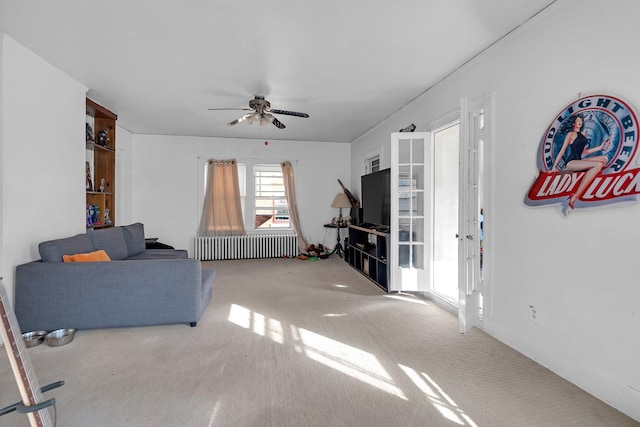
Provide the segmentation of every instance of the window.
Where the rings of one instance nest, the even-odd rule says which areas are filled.
[[[253,217],[254,229],[277,228],[290,228],[291,226],[281,167],[279,164],[257,164],[253,166],[254,188],[254,202]]]
[[[365,162],[365,169],[367,173],[371,173],[376,172],[380,170],[380,160],[379,156],[374,156],[376,157],[366,159]]]
[[[366,175],[371,173],[376,172],[381,170],[382,156],[382,147],[377,147],[377,148],[368,152],[363,154],[362,159],[362,175]]]
[[[253,163],[249,160],[240,159],[237,165],[240,195],[245,227],[246,231],[257,230],[284,230],[292,228],[285,192],[281,166],[279,163]],[[201,208],[198,212],[198,218],[201,214],[207,178],[206,157],[201,157],[201,166],[199,170],[203,171],[200,181],[202,186],[199,192],[202,196],[200,203]]]

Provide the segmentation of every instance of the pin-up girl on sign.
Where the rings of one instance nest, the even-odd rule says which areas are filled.
[[[591,140],[586,137],[582,131],[584,123],[584,117],[581,113],[573,114],[564,120],[560,129],[560,133],[566,133],[563,144],[556,157],[553,167],[550,171],[560,171],[558,164],[562,159],[564,162],[564,170],[572,172],[586,172],[580,181],[577,189],[569,195],[568,205],[572,210],[575,206],[575,202],[584,194],[588,186],[607,164],[608,158],[604,155],[587,157],[591,154],[605,150],[605,152],[610,141],[609,137],[600,145],[596,147],[589,147]]]

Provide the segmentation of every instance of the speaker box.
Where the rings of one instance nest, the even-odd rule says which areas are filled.
[[[357,225],[362,223],[363,221],[363,208],[351,208],[349,214],[351,218],[351,224]]]

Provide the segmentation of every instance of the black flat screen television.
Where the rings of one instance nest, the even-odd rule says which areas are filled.
[[[363,223],[368,224],[390,226],[390,169],[386,169],[361,176],[362,205],[363,213]]]

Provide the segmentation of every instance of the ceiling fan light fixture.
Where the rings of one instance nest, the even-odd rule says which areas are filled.
[[[262,126],[266,126],[272,124],[274,119],[274,116],[269,113],[264,113],[260,119],[260,125]]]
[[[260,115],[258,112],[254,112],[250,114],[250,115],[246,120],[248,124],[252,124],[256,122],[260,122]]]

